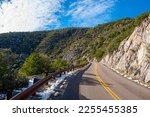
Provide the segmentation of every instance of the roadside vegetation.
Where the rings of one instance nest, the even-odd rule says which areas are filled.
[[[25,77],[19,75],[18,72],[17,65],[18,67],[19,62],[17,58],[19,57],[10,50],[11,49],[0,49],[0,92],[10,92],[10,95],[12,95],[12,91],[15,89],[21,88],[27,86],[28,84],[28,79]],[[7,97],[9,97],[8,95]]]
[[[55,61],[51,61],[50,57],[46,55],[41,55],[33,53],[33,54],[30,55],[25,61],[25,62],[21,68],[20,67],[19,73],[20,75],[25,76],[30,76],[32,75],[41,74],[45,72],[54,72],[61,69],[68,67],[69,63],[68,65],[67,61],[65,61],[59,58],[54,60]]]
[[[119,20],[104,24],[99,25],[93,28],[72,28],[62,29],[49,31],[29,32],[11,33],[0,34],[0,91],[4,91],[16,89],[27,85],[28,81],[27,77],[33,75],[40,74],[44,72],[52,72],[68,67],[72,65],[76,65],[88,63],[87,59],[88,60],[95,58],[100,61],[106,54],[111,53],[118,49],[119,46],[122,41],[130,36],[134,30],[136,26],[139,26],[144,19],[148,17],[150,13],[145,13],[133,19],[127,18]]]
[[[95,30],[100,30],[101,32],[93,42],[94,43],[90,45],[91,47],[91,55],[99,60],[101,60],[102,57],[109,53],[113,53],[114,51],[118,49],[119,46],[122,41],[130,36],[134,30],[136,26],[139,26],[142,22],[145,19],[149,16],[150,12],[146,13],[145,13],[139,16],[134,19],[127,18],[125,19],[120,20],[106,24],[105,25],[103,29],[103,25],[101,25],[95,28],[93,32],[95,32]]]

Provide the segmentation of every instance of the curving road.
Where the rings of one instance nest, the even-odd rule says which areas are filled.
[[[150,98],[150,89],[144,87],[134,82],[127,79],[115,72],[110,69],[102,64],[100,63],[94,62],[91,64],[83,69],[77,74],[68,79],[68,85],[61,99],[66,100],[79,100],[77,99],[84,100],[142,100],[149,100]]]

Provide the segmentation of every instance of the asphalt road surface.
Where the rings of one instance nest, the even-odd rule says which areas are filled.
[[[113,71],[101,63],[94,62],[85,68],[84,68],[77,74],[71,77],[68,82],[68,85],[62,97],[63,100],[107,100],[150,100],[150,89],[149,89],[134,82],[125,78],[117,73]]]

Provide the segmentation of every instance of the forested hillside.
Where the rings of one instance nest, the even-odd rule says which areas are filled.
[[[27,76],[33,75],[40,74],[44,72],[51,72],[73,65],[87,63],[87,60],[92,60],[93,58],[97,58],[97,60],[101,60],[104,56],[117,50],[121,42],[125,39],[129,37],[134,30],[136,26],[139,26],[144,19],[148,17],[149,13],[145,13],[135,18],[136,19],[127,18],[112,22],[104,24],[99,25],[93,28],[70,28],[55,30],[48,31],[28,32],[9,32],[11,33],[0,34],[0,91],[12,90],[27,85]]]
[[[42,40],[45,36],[46,36],[47,32],[42,31],[40,32],[19,32],[11,33],[13,32],[8,33],[0,34],[0,48],[9,48],[14,52],[17,54],[29,54],[34,51],[37,46]]]
[[[0,34],[0,48],[8,48],[12,50],[12,52],[13,52],[19,55],[26,57],[32,53],[34,52],[36,53],[45,54],[49,55],[52,59],[60,57],[66,60],[76,60],[85,56],[89,58],[97,57],[95,58],[100,59],[101,59],[103,55],[104,55],[117,49],[121,41],[123,40],[131,34],[136,26],[140,24],[140,22],[148,16],[148,13],[145,13],[134,19],[128,18],[123,19],[116,21],[100,25],[97,26],[93,28],[72,28],[62,29],[49,31],[33,32],[29,32],[11,33]]]

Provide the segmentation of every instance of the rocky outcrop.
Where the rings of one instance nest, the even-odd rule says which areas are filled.
[[[122,73],[127,75],[133,78],[133,79],[137,79],[141,81],[146,83],[150,82],[150,16],[144,20],[140,26],[136,27],[134,31],[131,36],[125,39],[120,45],[118,49],[119,50],[114,51],[113,54],[109,54],[104,57],[101,62],[102,62]]]

